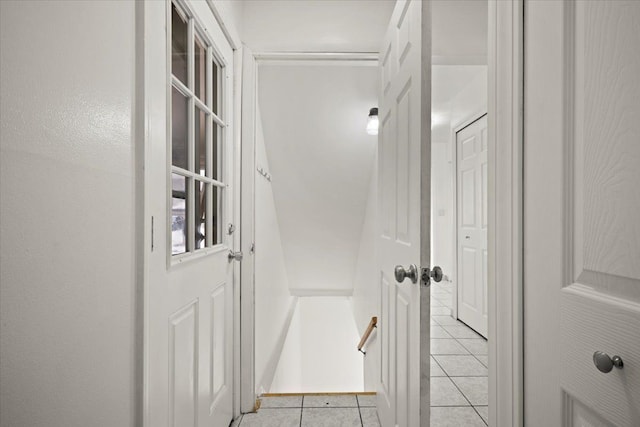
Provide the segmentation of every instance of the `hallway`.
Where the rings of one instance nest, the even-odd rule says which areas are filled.
[[[470,328],[450,316],[453,297],[451,281],[431,284],[431,427],[483,427],[487,425],[488,415],[488,370],[487,341]],[[262,397],[259,411],[254,414],[247,414],[234,422],[233,427],[268,426],[307,426],[311,427],[354,426],[380,426],[375,410],[375,396],[371,394],[302,394],[296,395]]]

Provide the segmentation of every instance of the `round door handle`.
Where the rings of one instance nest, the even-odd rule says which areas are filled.
[[[397,282],[401,283],[407,278],[411,279],[412,283],[417,283],[418,277],[418,270],[416,264],[411,264],[407,270],[402,265],[397,265],[394,270],[394,275]]]
[[[436,282],[440,282],[443,278],[443,274],[442,270],[439,266],[435,266],[430,272],[430,277]]]
[[[613,367],[620,369],[624,368],[623,367],[623,362],[621,357],[616,355],[612,357],[610,357],[605,353],[601,351],[596,351],[593,355],[593,360],[594,364],[598,370],[604,373],[608,373],[612,371]]]

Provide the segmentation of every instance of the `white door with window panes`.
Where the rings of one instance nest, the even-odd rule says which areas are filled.
[[[229,262],[229,252],[233,247],[233,237],[227,231],[233,217],[232,183],[233,151],[231,124],[232,99],[233,51],[207,2],[184,1],[144,2],[145,28],[145,221],[149,229],[145,243],[146,269],[145,292],[145,421],[148,426],[228,426],[232,419],[233,313],[233,263]]]

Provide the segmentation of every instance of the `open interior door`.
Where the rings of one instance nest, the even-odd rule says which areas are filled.
[[[377,277],[380,295],[380,381],[378,387],[377,409],[382,426],[429,426],[429,350],[430,328],[429,282],[430,180],[430,66],[430,2],[398,0],[380,50],[380,72],[379,121],[379,200],[380,218],[377,241],[379,252]],[[425,268],[426,277],[423,277],[421,266]]]

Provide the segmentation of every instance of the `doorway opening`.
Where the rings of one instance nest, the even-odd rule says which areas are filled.
[[[457,425],[488,425],[489,404],[488,393],[488,337],[487,250],[487,188],[488,167],[487,158],[488,66],[487,57],[488,1],[466,2],[434,2],[432,6],[432,39],[431,168],[431,265],[440,265],[444,275],[442,282],[431,284],[431,426],[445,425],[445,420],[456,420]]]
[[[293,393],[358,393],[375,391],[375,383],[365,384],[364,360],[367,356],[355,349],[375,310],[374,304],[366,308],[354,302],[370,278],[374,254],[369,240],[373,237],[375,222],[375,173],[377,137],[366,132],[370,108],[377,107],[378,71],[375,62],[277,60],[258,60],[255,138],[255,251],[254,255],[255,299],[255,365],[256,395],[269,397]],[[352,403],[357,406],[357,396],[351,396]]]
[[[337,86],[321,82],[332,71],[343,72],[352,65],[329,64],[317,55],[313,64],[297,55],[259,55],[256,80],[255,161],[251,166],[255,173],[255,264],[253,274],[255,278],[255,395],[269,397],[274,394],[347,391],[356,392],[376,392],[380,374],[379,335],[374,331],[361,356],[354,348],[371,320],[382,312],[375,263],[378,179],[374,167],[359,203],[351,199],[335,209],[336,216],[327,213],[325,208],[333,203],[336,189],[352,183],[356,168],[350,166],[352,177],[335,181],[348,168],[340,166],[341,155],[331,151],[332,146],[313,138],[318,134],[329,135],[340,125],[338,121],[329,119],[316,101]],[[462,133],[482,115],[487,115],[487,2],[464,2],[464,10],[448,2],[435,2],[433,6],[432,120],[431,229],[431,265],[441,265],[446,279],[431,286],[431,425],[441,425],[443,420],[459,420],[461,425],[486,425],[488,418],[488,333],[480,327],[460,320],[460,301],[465,301],[458,265],[458,182],[457,153],[467,146]],[[335,381],[324,389],[303,376],[310,371],[316,374],[331,364],[321,350],[331,349],[336,354],[353,338],[348,351],[360,357],[348,371],[363,373],[345,391]],[[349,229],[359,229],[353,272],[332,280],[326,278],[341,271],[341,262],[327,262],[343,248],[335,243],[348,234],[348,209],[360,203],[359,223]],[[481,185],[487,171],[480,164],[479,179],[473,185],[472,198],[484,224],[487,192]],[[378,105],[379,87],[374,87],[372,100],[358,107],[359,132],[365,136],[367,110]],[[352,320],[337,322],[345,336],[328,333],[329,339],[322,343],[321,334],[331,330],[327,317],[335,320],[350,309]],[[291,90],[311,69],[320,73],[298,89]],[[326,110],[331,111],[345,103],[343,89],[337,102],[330,103]],[[328,250],[321,245],[337,230],[341,230]],[[486,313],[486,290],[475,291]],[[321,349],[308,352],[313,363],[304,362],[306,350],[317,344]],[[316,235],[310,234],[314,225],[322,224],[331,219]],[[342,143],[341,148],[355,150],[358,145]],[[304,310],[322,312],[306,319]],[[486,265],[480,262],[481,277],[486,277]],[[350,279],[351,285],[341,286],[345,277]],[[331,375],[315,375],[326,382]],[[342,359],[342,365],[348,365],[349,355]],[[481,132],[476,145],[483,147]],[[331,167],[319,168],[328,159]],[[375,76],[379,71],[378,67],[371,67]],[[272,328],[274,318],[279,326]]]

